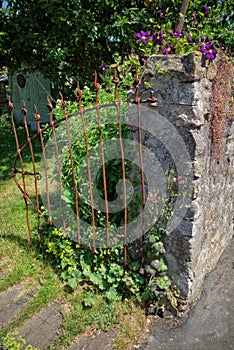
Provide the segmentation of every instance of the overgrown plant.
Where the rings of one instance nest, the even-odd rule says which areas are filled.
[[[229,41],[228,33],[221,39],[217,35],[213,27],[214,21],[219,22],[217,9],[211,6],[204,5],[200,4],[200,9],[194,9],[190,6],[186,15],[183,20],[184,24],[182,29],[177,29],[170,7],[163,7],[159,8],[150,2],[148,6],[155,7],[157,21],[152,22],[143,28],[138,32],[134,32],[135,38],[132,42],[132,51],[131,55],[121,56],[116,53],[114,56],[114,62],[118,64],[119,73],[121,82],[125,87],[130,87],[129,82],[134,81],[135,72],[136,66],[143,66],[150,56],[156,54],[160,55],[183,54],[187,54],[194,51],[200,51],[202,54],[202,59],[209,63],[215,59],[218,53],[224,52],[229,58],[233,62],[232,53],[225,44]],[[112,65],[105,62],[100,68],[103,78],[104,84],[109,76],[110,82],[109,70]]]
[[[3,1],[0,10],[1,26],[0,44],[1,42],[0,62],[12,70],[26,65],[30,71],[42,71],[52,82],[59,81],[64,86],[64,82],[69,85],[76,82],[77,77],[82,84],[90,80],[92,72],[104,63],[113,64],[113,54],[117,51],[122,58],[130,54],[134,44],[134,34],[143,31],[159,32],[165,29],[190,30],[192,38],[196,40],[202,36],[209,37],[215,42],[224,44],[233,51],[233,35],[229,35],[233,30],[233,0],[222,1],[218,0],[199,0],[189,1],[188,11],[184,11],[182,19],[179,14],[182,2],[188,2],[184,0],[149,0],[139,1],[131,0],[127,1],[121,0],[97,0],[93,2],[70,0],[68,2],[49,1],[41,0],[34,9],[29,2],[21,2],[14,0]],[[182,29],[178,24],[179,16],[184,23]],[[204,32],[197,37],[197,32]]]
[[[115,302],[133,297],[146,307],[153,306],[155,311],[161,298],[164,296],[175,306],[177,306],[176,298],[178,291],[175,291],[170,278],[166,275],[167,267],[163,257],[165,250],[162,241],[162,231],[148,233],[145,246],[140,249],[140,244],[134,243],[137,247],[137,251],[140,255],[143,248],[148,250],[143,252],[147,263],[143,269],[136,253],[131,254],[131,245],[128,246],[128,254],[127,267],[124,269],[124,255],[122,246],[105,249],[96,249],[93,253],[89,247],[80,246],[73,241],[63,232],[55,228],[50,228],[47,233],[42,235],[42,241],[44,249],[44,255],[52,264],[61,275],[62,279],[68,283],[70,287],[74,289],[81,284],[85,290],[84,305],[88,307],[94,305],[97,301],[97,297],[96,293],[102,293],[109,302]]]
[[[4,350],[23,350],[21,349],[28,350],[38,350],[38,348],[34,347],[32,345],[28,345],[26,346],[25,347],[26,341],[22,336],[21,337],[17,331],[13,332],[9,332],[2,338],[1,343],[1,348]]]

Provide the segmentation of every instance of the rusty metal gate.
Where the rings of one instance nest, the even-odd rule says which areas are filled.
[[[34,115],[37,126],[37,132],[32,134],[28,127],[26,106],[24,101],[22,111],[27,141],[21,145],[14,119],[12,102],[9,105],[11,110],[12,124],[15,136],[17,153],[12,169],[15,182],[22,194],[26,205],[26,217],[30,242],[32,247],[32,232],[30,224],[29,205],[33,207],[37,215],[37,227],[39,233],[42,216],[47,218],[48,223],[61,229],[80,246],[88,247],[94,253],[97,248],[123,247],[124,265],[127,266],[128,245],[136,240],[142,267],[144,264],[147,235],[162,216],[168,233],[175,229],[183,219],[191,205],[193,171],[191,158],[183,139],[178,132],[174,125],[156,111],[157,101],[152,90],[148,98],[141,100],[138,95],[140,82],[137,70],[134,83],[133,104],[122,103],[118,99],[118,89],[119,81],[115,66],[113,80],[114,88],[113,103],[99,104],[100,85],[97,81],[97,74],[94,75],[95,102],[93,107],[83,108],[82,91],[78,83],[76,93],[77,101],[76,112],[69,113],[69,105],[60,93],[61,103],[60,115],[55,118],[51,101],[47,97],[47,105],[51,122],[43,126],[36,105]],[[161,150],[160,160],[154,155],[157,147]],[[41,154],[41,161],[38,166],[38,153]],[[170,174],[170,170],[173,170],[174,180]],[[157,142],[152,141],[152,137],[156,138]]]
[[[60,94],[63,116],[59,119],[54,119],[52,103],[48,97],[47,105],[50,116],[50,124],[43,126],[40,122],[40,116],[36,106],[34,116],[37,123],[37,132],[32,135],[28,127],[27,118],[27,107],[24,101],[22,111],[27,140],[22,146],[20,146],[13,114],[13,104],[9,103],[11,111],[12,122],[16,143],[17,155],[14,161],[12,170],[15,182],[22,194],[26,204],[26,218],[30,242],[32,246],[32,235],[30,223],[29,204],[33,207],[37,213],[38,231],[40,228],[41,216],[46,206],[48,222],[60,228],[80,245],[84,244],[89,245],[91,250],[103,246],[108,247],[120,244],[124,246],[124,259],[125,265],[127,260],[127,243],[137,238],[133,234],[134,228],[128,229],[128,190],[126,176],[127,153],[130,148],[132,152],[132,140],[127,146],[122,134],[122,109],[121,104],[118,100],[118,80],[115,68],[113,81],[115,85],[113,103],[99,104],[99,92],[100,86],[97,81],[96,72],[94,80],[94,90],[96,94],[95,105],[91,108],[82,109],[82,92],[78,83],[76,92],[77,102],[77,113],[71,115],[67,114],[67,106],[62,94]],[[137,175],[138,187],[137,207],[139,210],[140,218],[135,225],[138,233],[137,237],[144,244],[145,220],[144,211],[147,187],[145,181],[143,158],[141,126],[140,100],[138,96],[138,86],[140,81],[136,72],[135,89],[135,112],[138,117],[134,127],[138,145],[136,150],[139,170]],[[115,161],[121,171],[123,181],[121,183],[121,210],[117,209],[121,216],[121,230],[115,227],[110,219],[113,214],[113,207],[109,198],[107,169],[105,165],[107,161]],[[90,148],[87,122],[86,117],[90,119],[90,114],[95,124],[99,140],[99,157],[103,190],[99,211],[95,203],[94,190],[95,181],[92,176],[92,170],[97,170],[90,165],[94,157]],[[85,175],[87,179],[85,194],[78,184],[73,144],[74,137],[73,129],[82,134],[83,141],[85,145],[86,170]],[[103,139],[102,118],[107,122],[111,117],[111,123],[116,123],[118,143],[112,147],[111,156],[107,156]],[[70,168],[70,188],[72,195],[73,207],[71,216],[71,201],[64,197],[64,178],[62,169],[65,158]],[[85,217],[81,217],[83,195],[89,206],[91,215],[86,224],[83,223]],[[35,159],[35,143],[38,151],[38,144],[42,156],[40,166]],[[104,221],[101,230],[97,224],[96,215],[101,213]],[[146,102],[154,105],[156,100],[152,94]],[[39,187],[43,181],[43,190],[41,195]],[[60,153],[66,148],[65,155],[61,158]],[[47,149],[48,135],[51,148]],[[30,157],[31,170],[27,170]],[[103,111],[108,111],[107,116],[103,117]],[[53,171],[51,171],[52,158],[51,153],[53,157]],[[25,162],[26,149],[28,155],[26,164]],[[110,140],[109,145],[113,146],[113,140]],[[63,140],[61,146],[59,138]],[[115,153],[117,148],[119,149],[116,156]]]

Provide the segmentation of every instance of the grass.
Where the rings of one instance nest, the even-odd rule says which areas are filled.
[[[114,341],[114,346],[115,350],[130,349],[128,350],[132,349],[133,345],[140,341],[144,339],[145,334],[146,324],[146,320],[145,315],[142,310],[138,308],[133,304],[130,306],[132,307],[131,312],[127,313],[123,319],[123,320],[120,326],[119,331]]]
[[[16,317],[0,331],[0,339],[9,332],[13,332],[37,312],[54,300],[59,300],[63,305],[63,311],[64,319],[61,331],[50,350],[63,350],[68,348],[76,338],[84,334],[89,334],[93,332],[106,331],[115,327],[119,331],[114,345],[116,349],[129,349],[135,342],[139,341],[144,333],[145,321],[144,311],[136,307],[132,302],[122,303],[107,303],[100,294],[97,298],[97,303],[92,307],[85,307],[83,303],[84,297],[84,290],[80,287],[71,293],[53,270],[52,266],[41,258],[37,242],[37,223],[36,216],[32,208],[29,209],[30,213],[33,242],[32,250],[30,249],[29,238],[25,215],[25,203],[22,195],[16,185],[12,176],[12,166],[16,153],[14,136],[9,118],[5,116],[0,116],[0,215],[0,275],[4,273],[4,279],[0,279],[0,292],[6,291],[10,287],[23,282],[24,288],[29,289],[35,288],[36,294]],[[26,138],[24,127],[17,127],[21,146],[25,142]],[[29,154],[25,153],[25,168],[32,171]],[[27,190],[33,194],[33,179],[27,179],[29,183]],[[41,155],[36,146],[36,160],[39,165]]]

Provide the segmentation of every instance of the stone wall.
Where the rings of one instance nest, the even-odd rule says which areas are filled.
[[[147,100],[152,89],[157,99],[157,106],[147,103],[148,107],[156,110],[162,116],[168,119],[182,136],[190,155],[193,168],[193,190],[191,207],[177,228],[172,231],[165,239],[166,252],[166,258],[168,262],[170,276],[180,289],[182,294],[187,300],[189,306],[200,297],[206,276],[216,265],[223,251],[230,241],[233,234],[234,172],[234,123],[228,125],[226,144],[226,153],[219,162],[212,157],[211,118],[211,105],[212,83],[217,71],[217,60],[211,64],[206,66],[202,63],[202,57],[200,53],[193,53],[186,55],[153,56],[147,61],[139,89],[139,96],[141,100]],[[154,139],[150,137],[145,137],[145,143],[154,148],[156,153],[162,156],[163,151]],[[146,83],[150,83],[151,87]]]

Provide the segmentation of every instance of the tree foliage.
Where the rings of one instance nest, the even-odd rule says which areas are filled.
[[[141,30],[149,30],[153,28],[158,28],[165,23],[175,29],[178,21],[182,0],[147,0],[143,1],[127,0],[69,0],[65,1],[53,0],[10,0],[6,2],[0,2],[0,60],[1,66],[6,66],[12,70],[18,69],[23,65],[32,70],[40,70],[53,81],[57,80],[59,76],[73,77],[83,82],[91,76],[93,71],[98,69],[102,63],[113,63],[115,51],[121,56],[130,54],[135,42],[135,34]],[[205,30],[209,36],[226,45],[229,49],[233,51],[233,34],[232,36],[234,12],[232,5],[232,0],[217,0],[213,1],[197,0],[189,3],[187,13],[184,17],[184,27],[188,27],[191,23],[193,10],[201,19],[201,31]],[[203,9],[205,5],[210,6],[210,19],[204,16]]]

